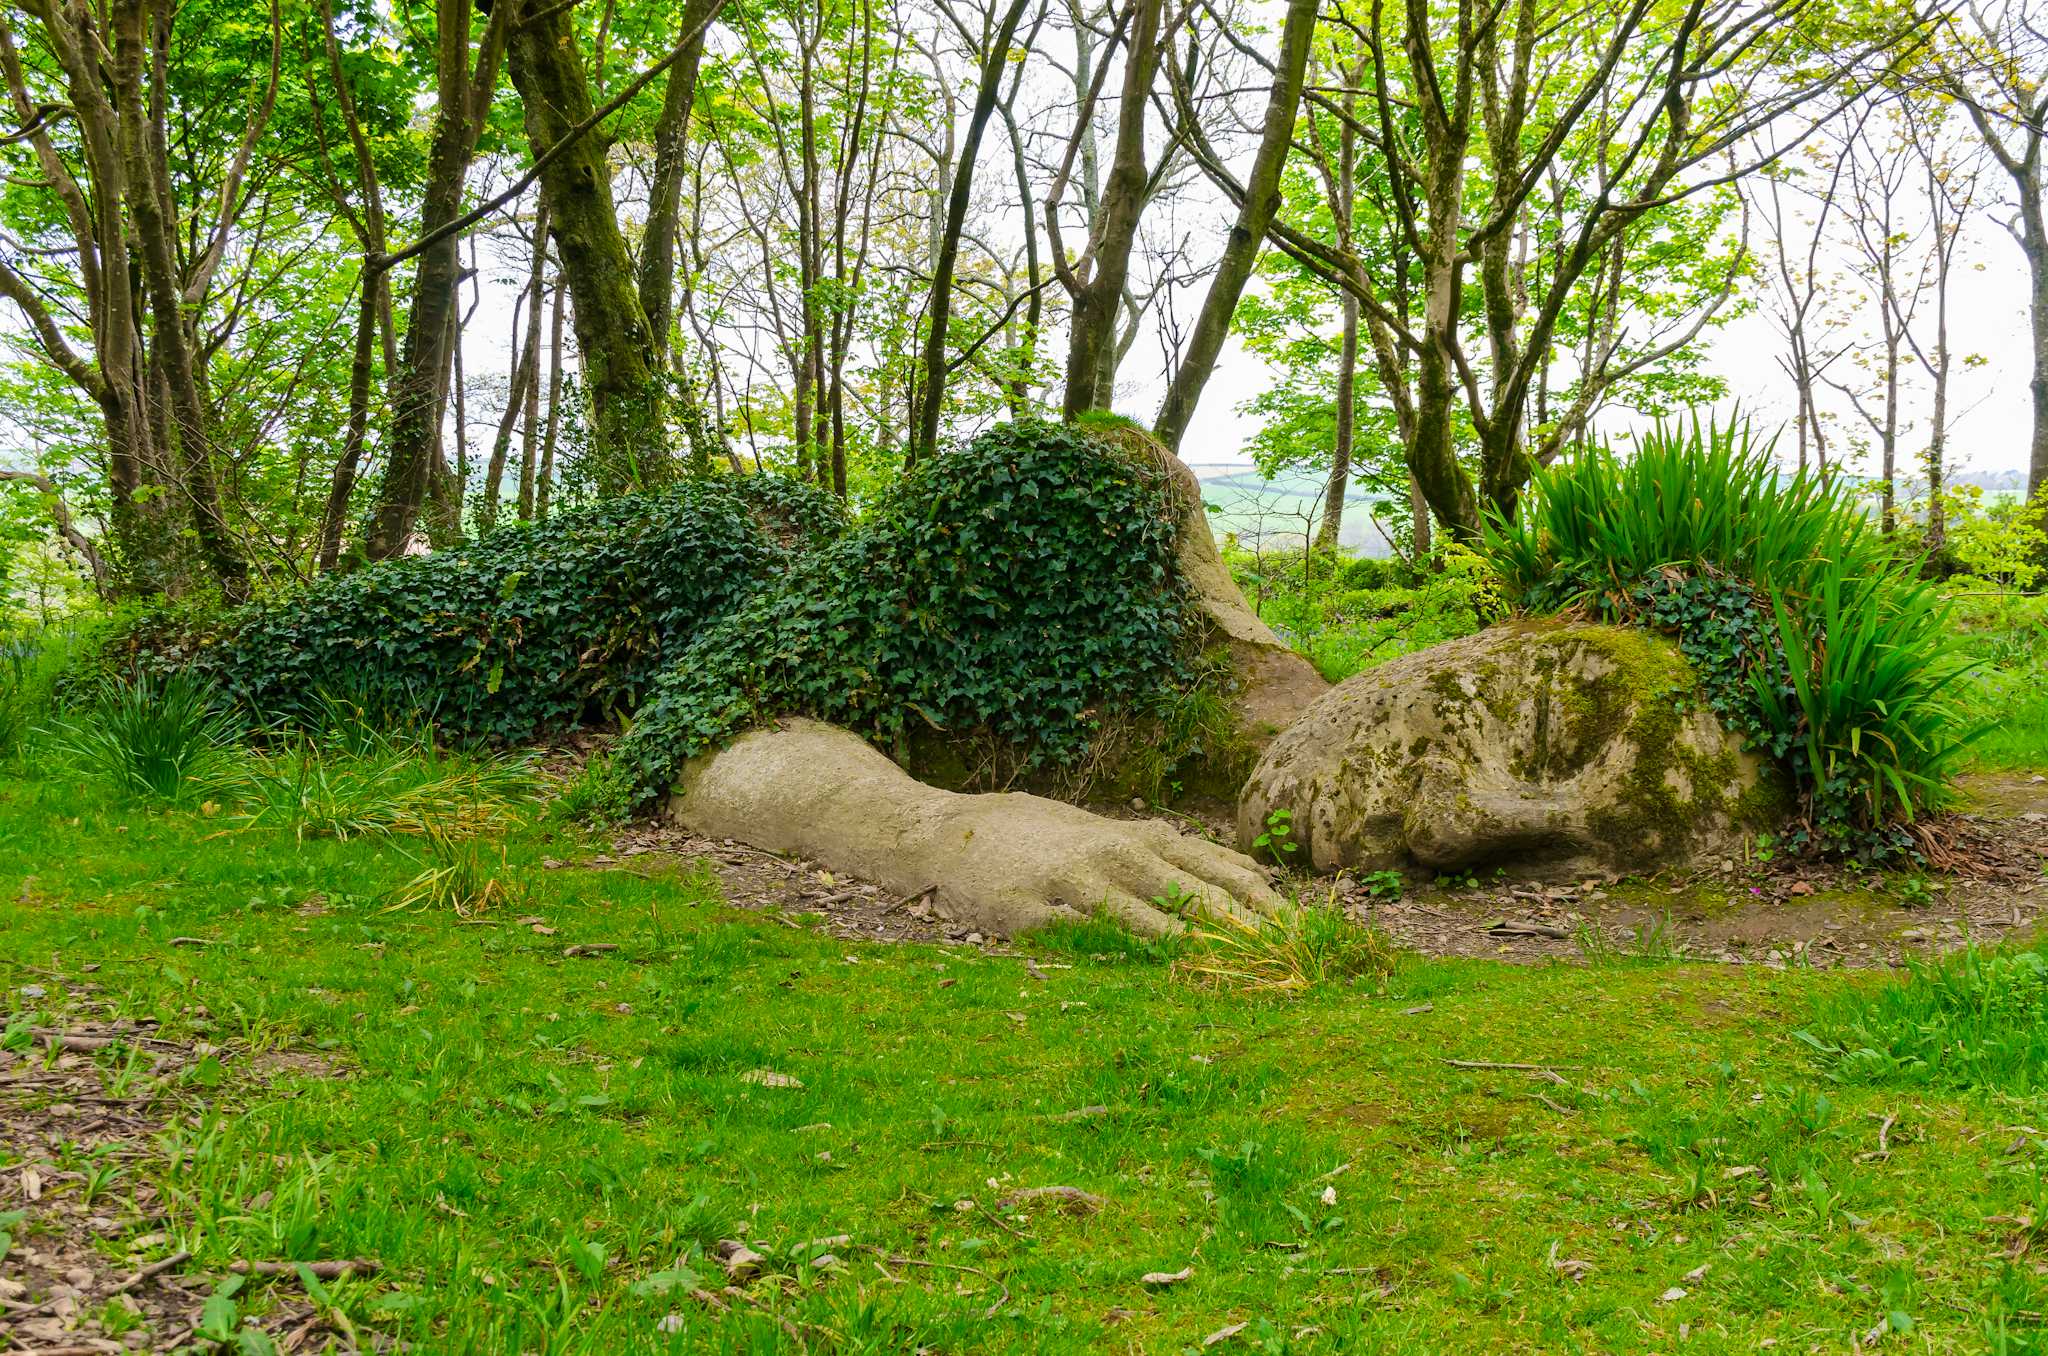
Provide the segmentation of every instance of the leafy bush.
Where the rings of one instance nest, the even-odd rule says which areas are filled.
[[[144,676],[131,681],[104,683],[89,700],[45,729],[58,761],[84,775],[106,781],[119,795],[173,805],[186,804],[219,790],[233,774],[242,725],[212,684],[195,674],[182,673],[163,678]]]
[[[1696,421],[1655,428],[1626,462],[1605,448],[1591,448],[1537,476],[1519,521],[1489,523],[1486,544],[1503,578],[1525,607],[1542,612],[1584,607],[1606,619],[1651,625],[1673,632],[1700,675],[1708,699],[1728,724],[1786,766],[1804,801],[1805,842],[1861,856],[1882,856],[1910,845],[1898,824],[1939,803],[1966,740],[1955,683],[1969,664],[1954,640],[1947,608],[1914,566],[1852,506],[1844,490],[1803,473],[1788,478],[1745,427],[1721,428]]]
[[[2001,588],[2026,590],[2037,587],[2043,580],[2043,561],[2048,559],[2048,507],[2011,497],[1987,505],[1982,487],[1958,484],[1944,493],[1948,557],[1966,573]]]
[[[38,702],[34,681],[38,649],[26,639],[9,638],[0,642],[0,758],[7,758],[15,753],[35,722]]]
[[[1151,457],[1111,435],[1037,420],[1004,425],[915,467],[852,533],[790,566],[779,581],[703,632],[665,670],[615,754],[642,798],[667,790],[682,763],[768,716],[795,712],[834,722],[907,752],[910,736],[922,729],[952,741],[981,736],[1012,747],[1023,770],[1069,765],[1085,756],[1104,716],[1171,684],[1191,631],[1183,588],[1172,565],[1176,530],[1165,478]]]
[[[76,638],[71,630],[47,627],[0,636],[0,761],[18,754],[36,725],[52,712],[57,685],[69,669]]]
[[[2048,959],[2034,951],[1985,950],[1973,946],[1934,960],[1911,960],[1907,976],[1874,989],[1843,994],[1822,1005],[1811,1029],[1796,1034],[1819,1052],[1833,1077],[1843,1082],[1897,1084],[1960,1089],[1982,1087],[2024,1097],[2048,1087]]]
[[[1956,576],[1944,582],[1954,607],[1961,646],[1979,665],[1963,692],[1963,704],[1971,720],[1984,730],[1967,751],[1973,765],[1995,768],[2033,768],[2048,764],[2048,595],[2026,595],[1971,576]]]
[[[1227,549],[1224,559],[1238,585],[1270,627],[1334,682],[1412,652],[1475,632],[1506,612],[1491,566],[1469,549],[1448,542],[1417,570],[1398,560],[1351,559],[1297,549]]]
[[[461,547],[321,579],[297,596],[205,623],[188,616],[153,614],[121,630],[107,648],[109,666],[189,667],[214,677],[240,704],[270,720],[328,721],[337,694],[378,726],[416,711],[455,736],[514,741],[632,708],[663,665],[712,618],[723,615],[843,523],[835,502],[817,489],[770,476],[694,480],[658,494],[626,496],[559,514],[543,524],[504,527]]]
[[[587,761],[575,778],[560,787],[551,810],[557,818],[600,828],[616,825],[630,816],[635,802],[632,785],[608,754],[600,753]]]

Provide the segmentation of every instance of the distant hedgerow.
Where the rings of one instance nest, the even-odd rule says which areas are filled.
[[[1628,460],[1593,447],[1537,475],[1518,520],[1489,523],[1486,545],[1504,579],[1530,611],[1587,608],[1605,619],[1649,625],[1675,634],[1721,719],[1788,768],[1805,807],[1799,839],[1827,850],[1878,858],[1911,846],[1901,825],[1939,803],[1967,737],[1953,684],[1968,667],[1954,641],[1945,606],[1909,560],[1857,510],[1839,484],[1803,472],[1788,477],[1745,426],[1723,428],[1695,421],[1653,428]]]
[[[917,465],[849,534],[791,567],[782,580],[706,630],[667,667],[618,748],[617,761],[643,798],[667,790],[683,762],[774,714],[809,714],[896,746],[921,729],[944,737],[987,736],[1018,749],[1023,767],[1062,767],[1086,753],[1104,712],[1135,704],[1170,683],[1188,630],[1189,610],[1173,564],[1176,526],[1164,473],[1143,451],[1074,426],[1019,420]]]

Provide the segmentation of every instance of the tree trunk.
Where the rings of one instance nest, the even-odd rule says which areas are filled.
[[[368,408],[378,315],[377,276],[366,267],[361,276],[356,335],[351,367],[348,416],[342,452],[333,471],[321,524],[317,561],[319,570],[326,573],[337,568],[350,503],[360,471],[367,438]]]
[[[1088,248],[1091,271],[1074,296],[1063,411],[1069,421],[1087,411],[1105,408],[1114,391],[1105,389],[1101,374],[1107,348],[1115,343],[1118,316],[1143,207],[1148,177],[1145,155],[1145,116],[1157,67],[1162,0],[1138,0],[1127,52],[1115,150]]]
[[[1331,467],[1327,482],[1323,514],[1315,543],[1318,550],[1339,550],[1344,508],[1354,450],[1356,418],[1355,388],[1359,350],[1359,310],[1357,298],[1346,292],[1341,299],[1343,325],[1336,382],[1335,434]]]
[[[523,522],[533,517],[540,442],[541,412],[539,343],[541,335],[538,324],[534,322],[529,329],[529,350],[533,354],[532,363],[524,393],[524,409],[521,435],[522,449],[515,510]],[[535,297],[536,308],[547,304],[543,293]]]
[[[2048,215],[2043,212],[2037,148],[2034,158],[2034,183],[2020,183],[2021,230],[2020,239],[2030,272],[2030,324],[2033,368],[2030,380],[2032,423],[2029,450],[2027,493],[2029,501],[2039,503],[2048,492]]]
[[[1238,302],[1254,266],[1267,229],[1280,207],[1280,179],[1289,153],[1319,9],[1319,0],[1289,0],[1260,142],[1237,217],[1228,234],[1202,308],[1155,421],[1154,436],[1176,452],[1226,340]],[[1349,311],[1353,368],[1356,355],[1356,303],[1352,300]],[[1341,513],[1341,503],[1326,506],[1326,517],[1333,506]]]
[[[458,237],[449,234],[418,254],[401,363],[391,380],[391,417],[385,470],[366,543],[370,559],[388,559],[401,554],[412,540],[439,469],[439,416],[449,368],[451,325],[460,270]],[[471,0],[437,0],[437,95],[419,223],[421,236],[429,235],[459,217],[465,180],[481,123],[474,104],[495,87],[497,40],[488,30],[473,77],[470,68]]]
[[[1425,264],[1428,285],[1423,300],[1424,341],[1417,362],[1415,433],[1408,449],[1409,466],[1415,480],[1436,515],[1458,540],[1470,542],[1478,536],[1480,516],[1474,487],[1458,463],[1454,439],[1454,413],[1457,394],[1453,356],[1454,332],[1459,320],[1462,291],[1456,258],[1458,243],[1448,215],[1439,216],[1433,208],[1430,234],[1423,243],[1431,257]],[[1446,211],[1454,206],[1463,178],[1462,169],[1449,175]]]
[[[176,259],[177,214],[172,197],[163,131],[155,116],[162,104],[145,105],[142,76],[148,19],[167,28],[169,15],[154,3],[145,15],[144,0],[119,0],[114,9],[114,83],[131,215],[152,326],[152,352],[166,381],[172,415],[171,434],[179,476],[199,544],[225,600],[237,605],[250,597],[249,569],[225,520],[214,471],[207,418],[194,369]]]
[[[510,450],[513,428],[538,383],[538,362],[547,257],[547,207],[543,193],[535,214],[532,261],[527,289],[515,307],[514,325],[518,324],[520,307],[525,307],[525,330],[523,338],[515,334],[515,346],[505,407],[497,427],[477,507],[478,531],[488,531],[496,526],[500,510],[504,472]],[[530,494],[530,465],[522,467],[522,487]],[[530,422],[526,448],[533,447]]]
[[[503,491],[503,480],[512,442],[513,432],[537,378],[537,342],[530,342],[516,354],[509,378],[507,400],[494,434],[492,449],[476,502],[477,529],[480,534],[496,528]]]
[[[674,327],[673,302],[680,193],[687,165],[688,126],[708,27],[725,0],[688,0],[680,20],[685,45],[667,73],[662,107],[654,131],[654,164],[650,180],[646,226],[636,270],[636,283],[657,365],[668,364]]]
[[[558,441],[563,380],[563,344],[566,291],[558,275],[551,319],[550,356],[546,427],[532,500],[528,501],[522,494],[521,516],[544,521],[548,516],[552,499]]]
[[[1928,553],[1938,555],[1946,549],[1945,507],[1943,502],[1949,371],[1946,280],[1944,276],[1937,299],[1937,328],[1934,351],[1933,391],[1930,439],[1926,457],[1928,481],[1928,517],[1925,535],[1925,547]]]
[[[936,449],[948,372],[947,345],[951,298],[961,236],[970,202],[972,183],[981,139],[995,108],[1000,81],[1007,68],[1009,48],[1029,0],[1012,0],[987,51],[983,54],[975,100],[960,152],[957,157],[927,305],[928,329],[922,359],[923,377],[919,390],[919,411],[913,422],[913,436],[918,456],[930,456]]]
[[[541,172],[564,279],[575,304],[576,335],[592,406],[593,473],[598,494],[615,495],[666,481],[672,473],[654,341],[635,283],[613,198],[606,139],[597,135],[579,136]],[[526,17],[514,27],[508,52],[511,76],[521,95],[530,150],[538,159],[595,111],[568,9],[545,0],[525,0]]]

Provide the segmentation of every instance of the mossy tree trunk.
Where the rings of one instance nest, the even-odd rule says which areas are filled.
[[[592,404],[593,476],[599,495],[615,495],[663,482],[672,474],[658,353],[614,207],[606,141],[600,135],[577,136],[544,166],[541,178],[563,275],[574,305],[575,330]],[[527,0],[524,19],[515,26],[509,49],[510,74],[521,96],[531,153],[539,159],[595,113],[569,8],[542,0]]]
[[[452,326],[461,271],[458,235],[448,234],[419,252],[401,364],[391,379],[392,416],[388,460],[365,542],[371,559],[391,558],[406,550],[437,480],[446,480],[439,447],[440,417],[452,352]],[[436,11],[436,104],[419,222],[421,239],[432,236],[460,216],[466,176],[496,84],[511,9],[501,8],[491,16],[472,57],[473,0],[438,0]]]

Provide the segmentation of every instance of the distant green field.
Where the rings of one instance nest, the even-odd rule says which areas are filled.
[[[1313,531],[1322,511],[1324,480],[1319,474],[1284,473],[1269,481],[1262,478],[1252,466],[1198,465],[1192,467],[1202,485],[1205,499],[1212,507],[1211,519],[1219,538],[1231,533],[1248,545],[1263,539],[1301,539]],[[1346,510],[1339,543],[1350,552],[1375,557],[1388,557],[1393,551],[1374,525],[1373,511],[1387,496],[1354,488],[1346,497]]]

